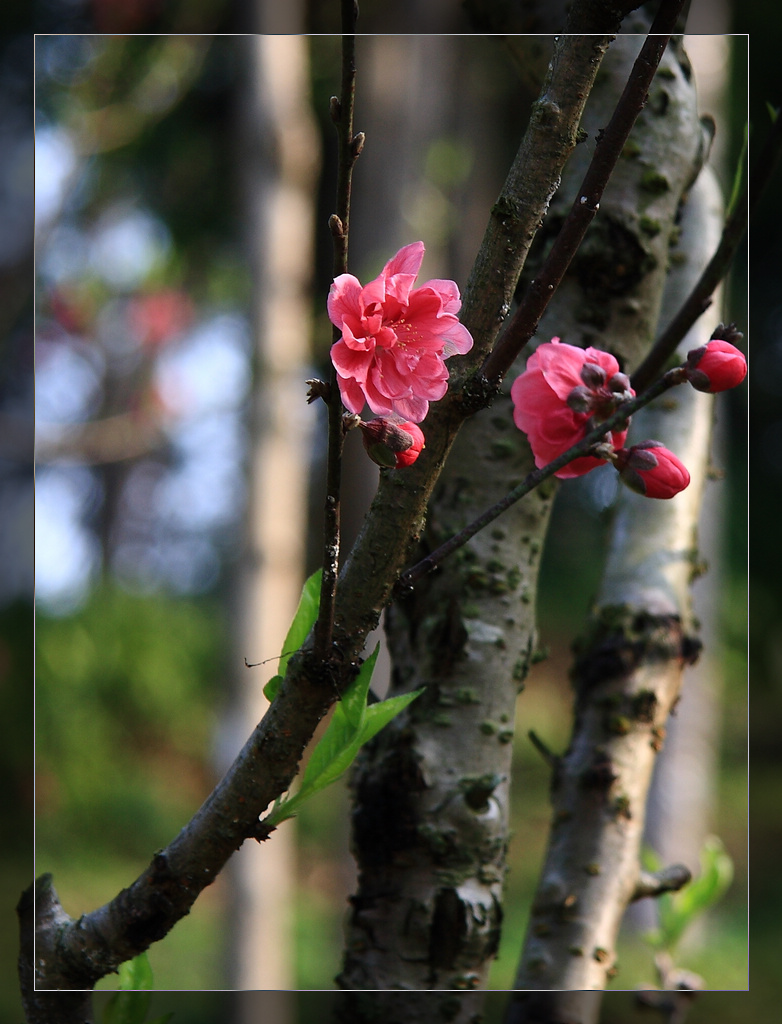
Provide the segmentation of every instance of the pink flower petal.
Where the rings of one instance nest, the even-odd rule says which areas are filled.
[[[394,318],[407,305],[415,280],[415,276],[407,274],[396,274],[385,279],[387,315]],[[392,302],[397,302],[397,310],[393,309]]]
[[[386,263],[380,276],[386,278],[399,274],[409,274],[414,278],[418,275],[424,257],[425,247],[421,240],[404,246]]]
[[[362,310],[360,304],[360,297],[362,289],[360,283],[353,275],[343,274],[334,279],[329,291],[327,302],[327,307],[329,318],[334,325],[341,328],[343,320],[349,315],[360,321]]]
[[[408,398],[399,400],[394,403],[394,411],[398,414],[415,423],[422,422],[425,418],[428,412],[429,406],[429,402],[416,396],[412,396]]]
[[[376,386],[373,374],[371,372],[363,386],[363,389],[366,400],[373,412],[379,415],[388,415],[394,412],[393,404],[389,397],[381,393]]]
[[[343,338],[332,345],[332,361],[340,377],[353,377],[358,381],[366,381],[366,375],[373,364],[374,351],[356,350],[348,346]]]
[[[448,358],[455,354],[464,354],[472,349],[473,343],[473,339],[468,329],[457,321],[448,326],[447,337],[443,350],[443,358]]]
[[[536,351],[530,359],[536,359],[535,367],[540,369],[548,385],[561,400],[565,401],[573,388],[582,384],[580,370],[586,360],[584,350],[562,343],[543,343]]]
[[[455,315],[459,313],[461,306],[461,300],[458,287],[455,282],[448,280],[436,279],[432,279],[420,286],[420,289],[430,289],[436,292],[440,296],[443,306],[443,311]]]
[[[351,378],[344,378],[339,375],[337,379],[343,404],[349,411],[355,414],[360,414],[365,404],[365,396],[363,391],[359,385]]]

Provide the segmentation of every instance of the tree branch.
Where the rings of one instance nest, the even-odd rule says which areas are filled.
[[[636,886],[631,898],[633,902],[646,897],[657,897],[667,892],[678,891],[691,881],[692,875],[687,866],[680,864],[672,864],[654,873],[644,871],[640,872]]]
[[[531,283],[509,325],[483,366],[481,373],[492,385],[500,381],[534,333],[546,308],[565,273],[599,207],[603,193],[638,115],[645,105],[650,85],[686,0],[663,0],[607,128],[598,139],[595,153],[568,215],[540,272]]]
[[[667,363],[686,334],[701,315],[711,305],[713,293],[727,273],[746,230],[748,222],[753,215],[776,166],[782,149],[782,116],[778,116],[767,139],[759,160],[750,179],[748,188],[741,196],[726,220],[718,246],[697,282],[683,304],[641,364],[631,376],[634,388],[643,388]]]
[[[353,136],[353,120],[355,93],[355,29],[358,12],[357,0],[341,0],[342,24],[342,68],[340,97],[331,97],[330,112],[338,134],[338,175],[336,201],[337,212],[328,220],[333,242],[333,278],[347,272],[350,210],[353,168],[363,145],[363,133]],[[328,438],[326,496],[324,508],[324,530],[323,567],[318,618],[315,627],[315,644],[317,656],[324,662],[331,658],[335,603],[339,568],[341,479],[342,455],[344,436],[342,421],[342,406],[335,367],[331,365],[329,385],[324,396],[328,412]],[[340,331],[333,327],[333,342],[339,341]]]
[[[573,460],[593,453],[594,446],[604,440],[608,433],[622,426],[632,415],[671,388],[684,382],[685,378],[674,369],[666,374],[642,394],[622,404],[611,416],[551,462],[530,472],[515,488],[460,531],[400,576],[396,586],[396,593],[400,595],[462,546],[472,537],[518,501]]]
[[[632,424],[634,437],[655,436],[676,450],[691,472],[691,485],[671,502],[652,502],[623,489],[617,505],[603,581],[589,633],[579,644],[573,675],[576,703],[572,734],[552,795],[552,826],[516,985],[517,989],[539,989],[535,996],[515,1001],[507,1024],[557,1018],[563,1012],[560,989],[601,989],[615,972],[615,941],[625,908],[637,895],[660,891],[662,880],[640,879],[639,855],[649,785],[656,754],[662,749],[668,716],[680,693],[685,667],[698,657],[699,643],[695,637],[689,595],[698,511],[706,483],[712,398],[687,387],[675,400],[647,407]],[[669,275],[667,299],[675,300],[688,291],[707,259],[704,252],[714,236],[714,181],[703,173],[693,186],[682,216],[682,241],[690,257]],[[565,919],[556,915],[560,890],[575,897],[576,912]],[[597,1017],[585,1007],[578,1024],[591,1024]]]

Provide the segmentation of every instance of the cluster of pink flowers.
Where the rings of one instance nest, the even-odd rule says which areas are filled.
[[[582,349],[562,342],[556,337],[550,342],[541,344],[529,359],[525,370],[514,382],[511,389],[515,425],[526,434],[537,466],[543,467],[565,452],[615,412],[621,404],[635,396],[628,377],[620,371],[619,364],[611,354],[592,348]],[[648,497],[669,499],[689,485],[690,475],[679,459],[659,442],[652,440],[624,449],[629,421],[625,421],[619,429],[613,428],[599,454],[576,458],[555,473],[558,478],[569,478],[586,474],[610,458],[625,485]],[[716,392],[737,386],[746,376],[746,362],[740,350],[724,339],[713,339],[705,345],[691,351],[681,370],[682,378],[701,391]]]
[[[425,446],[420,424],[427,415],[430,402],[440,400],[447,391],[449,375],[444,360],[472,349],[473,338],[458,318],[461,302],[457,284],[448,280],[431,280],[414,288],[424,255],[424,243],[416,242],[401,248],[374,280],[364,287],[352,274],[339,275],[332,283],[328,298],[328,315],[341,334],[330,350],[343,404],[362,431],[365,448],[372,459],[385,468],[411,466]],[[549,464],[609,418],[636,393],[613,355],[591,347],[583,349],[562,342],[556,337],[538,347],[511,388],[514,424],[527,435],[538,468]],[[625,421],[607,432],[602,445],[590,454],[577,457],[556,472],[561,479],[582,476],[610,459],[626,484],[649,497],[670,498],[689,484],[689,473],[675,455],[655,440],[624,449],[629,420]],[[696,389],[713,393],[738,385],[746,375],[746,360],[730,340],[715,338],[691,352],[678,373]],[[377,418],[367,422],[360,421],[360,413],[367,404]],[[733,324],[722,332],[735,340],[739,336]]]

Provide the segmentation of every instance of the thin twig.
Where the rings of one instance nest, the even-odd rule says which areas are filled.
[[[561,763],[561,757],[553,753],[550,749],[534,730],[528,730],[528,737],[545,762],[553,772],[557,771]]]
[[[532,281],[507,328],[484,363],[481,375],[493,385],[497,385],[534,333],[543,314],[569,266],[589,226],[597,212],[602,195],[639,113],[644,107],[650,85],[686,0],[663,0],[609,123],[598,139],[594,155],[568,215],[538,276]]]
[[[641,871],[630,902],[649,897],[657,897],[667,892],[678,891],[691,881],[693,875],[686,866],[681,864],[672,864],[656,872]]]
[[[363,145],[363,133],[353,136],[353,119],[355,88],[355,29],[359,5],[353,0],[342,0],[342,71],[340,96],[331,98],[330,112],[338,134],[338,176],[335,214],[328,220],[333,242],[333,278],[347,272],[350,207],[353,168]],[[327,661],[331,653],[340,548],[340,502],[342,453],[344,437],[342,422],[342,406],[335,369],[332,364],[328,388],[325,395],[328,412],[328,442],[326,496],[324,510],[324,533],[323,568],[318,618],[315,625],[315,652],[320,661]],[[333,341],[340,340],[339,328],[333,329]]]
[[[395,587],[396,596],[401,596],[408,589],[477,533],[532,490],[576,458],[591,454],[595,445],[600,443],[608,433],[620,427],[633,414],[672,387],[684,382],[686,378],[672,369],[642,394],[620,405],[613,414],[550,463],[531,472],[512,490],[473,521],[427,556],[401,575]]]
[[[776,119],[746,190],[726,220],[718,247],[688,297],[631,378],[634,389],[642,389],[659,373],[689,330],[705,310],[711,305],[713,293],[728,271],[748,224],[770,179],[782,149],[782,114]]]

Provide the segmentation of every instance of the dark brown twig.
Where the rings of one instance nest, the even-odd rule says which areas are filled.
[[[353,117],[355,90],[355,29],[359,5],[353,0],[342,0],[342,72],[340,97],[331,97],[330,112],[339,137],[336,213],[328,220],[333,240],[333,278],[347,272],[350,207],[353,168],[363,145],[363,133],[353,136]],[[344,435],[342,423],[342,406],[335,369],[332,364],[329,383],[325,396],[328,412],[328,442],[326,496],[324,510],[324,532],[323,567],[318,618],[315,625],[315,652],[320,661],[327,661],[331,653],[340,548],[340,502],[342,454]],[[333,341],[340,340],[339,328],[333,329]]]
[[[642,394],[620,405],[614,413],[550,463],[531,472],[511,491],[469,524],[400,576],[395,588],[396,595],[401,596],[413,585],[471,538],[519,500],[574,459],[592,454],[594,446],[598,444],[613,430],[617,429],[633,414],[672,387],[684,382],[686,378],[673,369],[657,381]]]
[[[693,875],[686,866],[681,864],[672,864],[656,872],[650,872],[642,871],[639,876],[637,884],[630,901],[636,901],[643,898],[652,897],[657,897],[667,892],[678,891],[691,881]]]
[[[711,305],[713,293],[728,271],[748,224],[771,177],[782,150],[782,114],[776,119],[757,164],[749,180],[748,187],[728,216],[717,249],[684,303],[632,376],[632,383],[635,389],[642,389],[659,373],[689,330],[705,310]]]
[[[531,283],[507,328],[484,363],[481,375],[494,385],[498,384],[534,333],[543,314],[569,266],[591,222],[598,210],[601,197],[639,113],[644,107],[650,85],[686,0],[663,0],[609,123],[598,139],[594,155],[568,215],[539,274]]]

